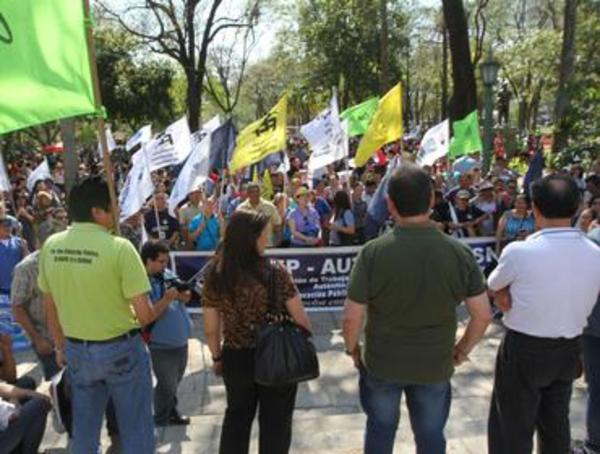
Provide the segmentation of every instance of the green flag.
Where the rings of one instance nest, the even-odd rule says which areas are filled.
[[[348,132],[350,138],[359,135],[363,135],[366,131],[374,114],[377,109],[379,101],[379,97],[374,97],[358,105],[349,108],[343,112],[342,112],[340,116],[342,120],[347,120],[349,124]]]
[[[0,134],[63,118],[93,113],[95,108],[91,74],[86,41],[83,0],[5,0],[0,3]]]
[[[480,135],[477,111],[475,110],[461,120],[453,122],[452,126],[453,130],[453,136],[450,144],[449,155],[452,158],[483,151],[483,148]]]

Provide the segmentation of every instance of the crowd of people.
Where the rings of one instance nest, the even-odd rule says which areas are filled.
[[[190,424],[178,410],[177,391],[187,365],[191,320],[186,309],[191,291],[167,269],[170,251],[216,251],[206,274],[203,295],[205,333],[217,375],[223,375],[227,392],[227,406],[221,439],[220,453],[247,453],[252,421],[259,405],[261,426],[260,443],[260,453],[286,453],[290,448],[296,385],[271,388],[253,384],[254,326],[264,321],[269,299],[267,280],[276,279],[277,299],[295,323],[310,331],[311,325],[289,272],[264,259],[265,248],[305,248],[367,245],[360,252],[350,280],[344,325],[346,348],[360,372],[360,398],[367,417],[365,453],[392,453],[401,394],[406,392],[419,453],[445,453],[444,429],[450,406],[450,378],[454,367],[464,363],[492,320],[488,294],[505,314],[508,331],[500,350],[489,425],[489,451],[495,453],[530,452],[534,429],[540,434],[544,453],[565,453],[569,443],[568,402],[582,338],[587,356],[598,355],[597,327],[592,322],[581,336],[600,290],[600,253],[584,242],[583,234],[600,236],[600,159],[584,169],[579,161],[564,169],[544,170],[546,177],[530,189],[527,178],[499,153],[486,173],[479,153],[421,168],[410,163],[414,157],[395,144],[380,151],[365,168],[355,170],[347,160],[310,174],[306,167],[308,156],[300,142],[286,153],[291,165],[277,164],[244,177],[215,173],[194,188],[173,212],[168,206],[177,169],[160,169],[152,174],[155,191],[141,211],[119,223],[122,238],[111,234],[114,226],[108,188],[93,163],[81,161],[77,181],[67,197],[65,172],[60,156],[51,158],[51,175],[31,181],[41,156],[8,160],[7,171],[13,188],[0,199],[0,294],[10,298],[14,319],[26,331],[48,381],[67,366],[64,382],[71,390],[70,414],[65,425],[73,453],[96,453],[104,413],[114,449],[126,453],[154,453],[154,426]],[[0,334],[0,452],[37,452],[52,403],[28,377],[17,377],[10,337]],[[469,250],[458,239],[495,236],[499,263],[487,282]],[[597,361],[585,359],[590,394],[587,453],[600,452]],[[465,335],[455,344],[456,308],[464,300],[471,317]],[[567,281],[548,287],[544,279],[562,271],[563,257],[572,257]],[[508,354],[526,362],[534,355],[541,371],[526,371],[506,359]],[[117,189],[127,171],[127,160],[114,163]],[[572,242],[559,251],[544,242],[561,235]],[[531,407],[526,413],[510,399],[516,394]],[[560,285],[581,290],[572,299]],[[553,306],[549,316],[537,307],[544,302]],[[586,257],[582,271],[573,247]],[[359,342],[365,318],[365,349]],[[522,274],[515,274],[515,265],[528,267]],[[383,219],[375,211],[386,210]]]

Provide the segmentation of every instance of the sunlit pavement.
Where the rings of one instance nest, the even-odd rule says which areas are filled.
[[[361,453],[365,418],[359,406],[357,373],[343,350],[343,342],[340,331],[340,313],[311,313],[315,334],[315,340],[318,348],[322,374],[320,379],[300,385],[294,418],[292,453],[346,453]],[[156,433],[159,453],[217,453],[221,424],[225,406],[225,389],[222,381],[214,376],[210,369],[210,354],[204,340],[201,328],[201,317],[195,317],[194,337],[190,342],[190,356],[187,371],[179,392],[180,412],[192,418],[191,426],[158,429]],[[450,418],[447,427],[448,453],[486,453],[486,425],[493,380],[493,371],[495,356],[502,332],[500,325],[493,325],[485,339],[471,355],[471,360],[458,369],[453,379],[453,398]],[[571,408],[572,433],[574,438],[583,438],[586,384],[578,380],[574,390]],[[408,416],[404,407],[396,440],[396,453],[415,453]],[[54,433],[50,420],[42,448],[53,454],[64,453],[67,442],[66,436]],[[32,354],[22,354],[18,356],[20,374],[31,372],[39,378],[40,370],[35,365]],[[256,425],[253,431],[251,452],[257,452],[258,433]],[[104,429],[102,445],[105,452],[110,443]]]

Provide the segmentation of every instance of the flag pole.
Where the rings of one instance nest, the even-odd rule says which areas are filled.
[[[114,220],[114,230],[117,235],[120,235],[119,216],[118,207],[114,182],[114,173],[107,144],[104,117],[98,113],[102,108],[102,102],[97,65],[92,23],[89,0],[83,0],[86,32],[86,39],[93,87],[94,99],[96,110],[96,120],[101,148],[103,157],[103,164],[106,176],[106,180],[108,185],[112,211]]]

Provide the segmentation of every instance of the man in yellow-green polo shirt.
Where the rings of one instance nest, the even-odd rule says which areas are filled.
[[[117,418],[123,453],[153,453],[155,449],[152,410],[152,387],[149,354],[139,334],[140,325],[151,323],[161,308],[151,305],[147,296],[150,286],[146,271],[136,250],[126,239],[112,236],[109,231],[113,225],[108,186],[100,177],[94,176],[81,181],[71,191],[69,205],[72,224],[67,231],[53,235],[46,242],[40,254],[39,286],[44,295],[48,324],[56,347],[57,363],[62,366],[66,363],[72,386],[73,433],[72,453],[97,453],[103,413],[109,398],[113,401]]]

